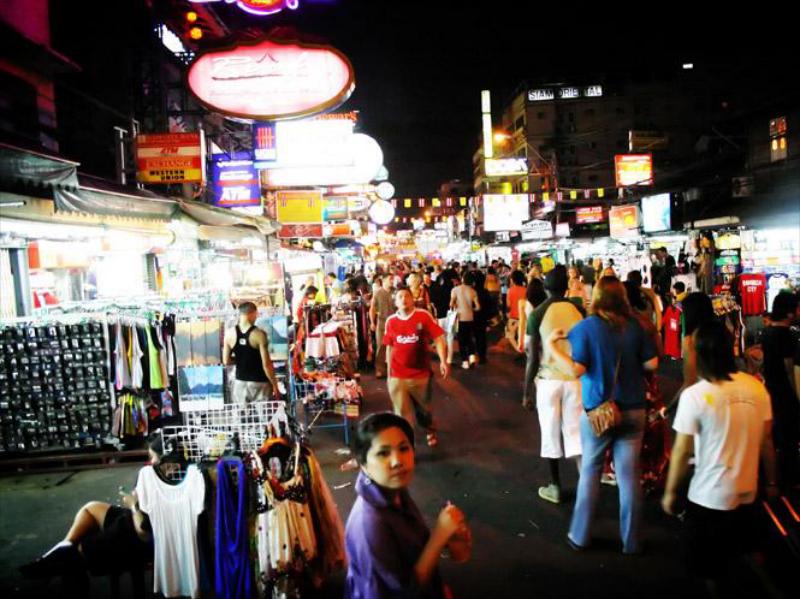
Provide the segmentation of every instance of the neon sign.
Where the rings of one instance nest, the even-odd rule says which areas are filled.
[[[241,10],[257,16],[266,16],[274,14],[286,9],[294,10],[298,8],[299,0],[190,0],[190,2],[197,3],[204,3],[219,2],[223,1],[227,4],[231,4],[235,3]]]
[[[302,118],[331,110],[339,106],[349,98],[355,87],[353,67],[347,57],[334,47],[299,42],[265,39],[252,42],[236,44],[224,49],[209,51],[198,56],[190,65],[187,76],[189,88],[203,105],[230,118],[246,121],[271,121]]]

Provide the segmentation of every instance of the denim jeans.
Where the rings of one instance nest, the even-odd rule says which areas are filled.
[[[606,449],[611,446],[620,500],[620,531],[624,553],[635,553],[641,550],[640,537],[642,502],[639,461],[645,423],[645,409],[622,411],[622,422],[620,426],[600,437],[596,437],[584,412],[580,423],[583,458],[575,506],[568,535],[572,542],[580,546],[589,546],[591,538],[591,527],[598,496]]]

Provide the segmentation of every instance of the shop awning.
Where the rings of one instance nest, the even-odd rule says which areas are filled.
[[[174,216],[178,209],[178,202],[173,199],[161,197],[148,191],[125,187],[111,182],[80,174],[79,179],[80,188],[76,190],[54,189],[53,193],[56,212],[72,212],[108,216],[168,221]]]
[[[77,171],[78,163],[43,153],[24,149],[0,142],[0,190],[17,194],[48,198],[52,196],[53,189],[76,191],[79,186]]]
[[[200,225],[198,228],[198,238],[202,240],[235,242],[254,247],[266,247],[264,235],[254,229],[247,227],[216,226],[210,225]]]
[[[254,228],[263,235],[271,235],[275,233],[276,229],[269,219],[239,214],[226,209],[218,208],[197,202],[181,201],[179,206],[183,212],[202,225],[218,227],[247,227]]]

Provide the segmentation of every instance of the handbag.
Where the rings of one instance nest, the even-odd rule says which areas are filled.
[[[618,377],[621,357],[621,354],[617,361],[611,395],[608,399],[592,410],[587,411],[587,416],[594,433],[598,437],[600,437],[610,430],[618,426],[621,422],[621,412],[618,405],[614,400]]]

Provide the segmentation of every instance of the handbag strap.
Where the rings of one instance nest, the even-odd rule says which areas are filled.
[[[616,393],[620,367],[622,355],[622,341],[620,341],[616,344],[617,348],[618,355],[615,368],[614,376],[612,384],[611,392],[609,395],[609,401],[615,401],[615,393]]]

